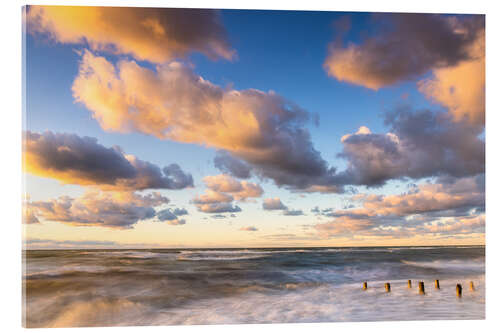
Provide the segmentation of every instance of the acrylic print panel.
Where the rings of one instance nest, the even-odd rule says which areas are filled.
[[[485,217],[485,118],[484,15],[411,14],[147,8],[28,6],[24,10],[25,93],[23,239],[24,326],[33,327],[220,324],[452,319],[483,319],[485,311],[484,249]]]

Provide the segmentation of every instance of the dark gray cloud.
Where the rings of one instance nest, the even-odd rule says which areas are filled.
[[[172,164],[162,169],[152,163],[140,160],[134,156],[125,154],[120,147],[116,146],[109,148],[100,145],[95,138],[78,136],[74,134],[46,132],[39,134],[28,130],[25,134],[24,147],[24,155],[26,159],[26,171],[42,177],[53,178],[63,183],[96,186],[104,190],[132,190],[155,189],[181,189],[193,186],[193,179],[191,175],[183,172],[177,164]]]
[[[214,159],[214,163],[215,167],[222,171],[222,172],[227,173],[237,178],[243,179],[247,179],[251,177],[251,168],[248,164],[243,161],[233,157],[229,152],[222,150],[218,150]]]
[[[175,208],[173,211],[173,212],[176,216],[180,216],[187,215],[189,214],[187,210],[184,208]]]
[[[292,210],[288,209],[283,212],[283,215],[288,216],[299,216],[304,215],[303,211],[301,210]]]
[[[484,173],[485,167],[485,148],[484,141],[480,138],[483,128],[464,121],[458,122],[453,120],[451,115],[443,112],[434,112],[426,110],[415,112],[402,108],[386,115],[385,123],[390,129],[388,134],[375,134],[363,129],[354,134],[344,136],[342,140],[344,147],[339,156],[348,161],[348,166],[346,170],[336,175],[339,184],[378,186],[384,185],[387,180],[407,178],[417,179],[436,176],[465,177]]]
[[[184,209],[179,209],[177,208],[173,210],[169,209],[165,209],[157,212],[156,215],[159,221],[164,222],[166,221],[168,224],[173,225],[183,225],[186,223],[185,219],[179,219],[179,216],[186,215],[187,211]]]
[[[240,212],[242,211],[240,207],[238,205],[234,205],[230,202],[215,202],[213,203],[209,203],[197,204],[197,207],[199,211],[206,213],[231,213]]]
[[[373,14],[371,22],[371,32],[358,44],[351,43],[344,45],[342,38],[338,38],[330,45],[329,54],[324,65],[329,75],[341,80],[375,89],[405,80],[413,79],[433,69],[457,65],[461,61],[470,59],[469,48],[484,28],[484,15],[468,16],[449,16],[430,14],[392,13],[390,14]]]

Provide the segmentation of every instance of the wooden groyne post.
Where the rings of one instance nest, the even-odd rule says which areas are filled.
[[[385,283],[385,288],[386,292],[390,292],[391,290],[391,288],[390,283]]]
[[[471,291],[475,291],[475,287],[473,281],[470,281],[470,289]]]
[[[436,278],[435,283],[435,287],[436,289],[440,289],[439,279],[438,281]]]
[[[363,282],[363,290],[367,290],[368,286],[367,287],[367,282]]]
[[[424,295],[425,293],[425,289],[424,282],[422,281],[420,281],[418,285],[419,287],[419,294]]]
[[[408,288],[412,288],[412,284],[411,280],[408,280]]]
[[[457,297],[462,297],[462,286],[461,284],[457,284],[456,287],[456,293]]]

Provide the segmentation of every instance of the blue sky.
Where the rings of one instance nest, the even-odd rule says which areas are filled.
[[[356,160],[337,156],[345,147],[342,136],[356,133],[361,126],[371,129],[371,134],[359,133],[360,139],[376,139],[375,134],[384,139],[392,124],[384,124],[385,114],[405,107],[417,112],[424,109],[436,114],[451,115],[451,131],[463,120],[457,118],[458,103],[465,101],[458,96],[454,104],[437,95],[432,98],[420,88],[423,81],[446,82],[438,71],[457,70],[471,62],[473,57],[433,60],[428,64],[415,64],[425,69],[401,74],[394,83],[385,83],[375,90],[354,74],[346,79],[329,75],[325,64],[327,59],[332,59],[332,68],[354,65],[350,63],[339,63],[337,56],[355,47],[362,54],[371,44],[382,43],[387,33],[387,41],[395,35],[380,28],[380,22],[392,22],[392,17],[379,18],[369,13],[222,10],[218,15],[219,22],[223,26],[227,43],[238,55],[231,60],[210,58],[196,50],[165,62],[180,61],[195,74],[226,90],[257,89],[266,93],[272,91],[297,105],[308,113],[311,120],[303,126],[310,134],[313,147],[330,166],[341,172]],[[85,49],[115,65],[122,61],[135,62],[142,68],[156,72],[163,64],[136,56],[127,51],[121,53],[92,49],[91,35],[81,31],[87,42],[77,39],[69,42],[46,27],[36,27],[26,35],[26,130],[38,133],[48,131],[93,137],[104,147],[119,146],[128,154],[162,167],[175,163],[193,177],[193,185],[180,190],[164,188],[159,191],[170,199],[170,206],[187,208],[189,212],[183,225],[167,226],[160,230],[170,235],[173,228],[186,245],[202,246],[206,244],[218,246],[240,242],[251,245],[275,245],[264,239],[287,228],[303,243],[320,245],[392,243],[404,236],[377,239],[374,230],[361,230],[360,235],[331,233],[321,234],[322,228],[314,225],[342,222],[346,212],[340,213],[336,217],[315,215],[310,211],[314,206],[341,212],[355,194],[399,195],[404,196],[408,190],[408,184],[437,184],[436,177],[452,174],[455,182],[485,173],[477,169],[458,172],[438,169],[413,174],[403,171],[386,179],[384,185],[372,187],[354,183],[343,193],[312,193],[303,189],[277,185],[273,180],[255,171],[254,176],[247,180],[262,187],[263,195],[236,203],[243,209],[233,217],[226,213],[224,222],[196,208],[192,199],[204,192],[204,177],[221,174],[213,162],[217,149],[199,144],[159,138],[139,131],[124,133],[105,129],[102,123],[93,118],[88,106],[76,101],[72,88],[83,60]],[[106,238],[121,241],[120,233],[132,234],[126,237],[128,242],[147,243],[143,232],[133,237],[134,231],[159,222],[137,221],[133,228],[123,231],[79,223],[63,223],[45,218],[40,210],[38,222],[27,226],[26,236],[51,239],[51,233],[61,234],[57,229],[82,230],[91,237],[104,233]],[[42,173],[26,172],[26,188],[31,201],[40,203],[65,195],[76,198],[89,190],[101,189],[95,184],[90,187],[83,183],[60,184],[65,180]],[[303,210],[303,216],[285,216],[278,211],[262,210],[263,199],[279,197],[290,209]],[[207,223],[221,237],[221,242],[209,241],[198,235],[190,242],[191,235],[201,225],[208,228]],[[398,61],[398,57],[381,60],[370,54],[355,60],[355,68],[382,61]],[[443,215],[434,221],[426,220],[427,226],[450,223],[452,217]],[[429,236],[414,235],[418,242],[440,242],[434,233]],[[258,229],[251,237],[234,230],[252,225]],[[175,243],[169,235],[164,240],[156,239],[150,243],[170,246]],[[342,32],[336,22],[348,18],[351,28]],[[468,52],[474,42],[462,39],[459,46]],[[474,229],[471,242],[479,242],[483,234]],[[59,22],[42,9],[38,14],[54,20],[56,26]],[[82,232],[64,234],[71,239],[81,237]],[[415,214],[400,215],[402,224]],[[474,131],[482,135],[481,125],[474,124]],[[151,193],[155,189],[141,188],[139,193]],[[456,38],[451,30],[443,32],[451,39]],[[450,148],[443,147],[458,156],[466,156]],[[431,18],[439,24],[447,17]],[[386,231],[384,226],[369,225],[373,228]],[[340,35],[343,41],[330,47]],[[364,200],[352,206],[362,207]],[[403,142],[405,149],[413,145]],[[428,49],[426,54],[439,51]],[[461,219],[478,217],[466,215]],[[464,22],[475,17],[464,17]],[[429,47],[422,36],[424,47]],[[366,77],[371,75],[368,67]]]

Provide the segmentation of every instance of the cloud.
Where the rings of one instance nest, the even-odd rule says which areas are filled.
[[[415,78],[431,70],[457,66],[463,61],[468,61],[473,57],[468,50],[484,29],[484,16],[448,16],[429,14],[376,14],[371,18],[374,24],[371,28],[373,32],[357,44],[353,43],[344,46],[340,38],[330,44],[329,53],[324,64],[325,69],[329,75],[339,80],[364,86],[371,89],[377,89],[403,81]]]
[[[195,197],[192,201],[193,203],[198,204],[202,204],[223,203],[229,203],[233,201],[234,199],[231,195],[214,191],[212,190],[207,190],[204,194],[195,196]]]
[[[373,134],[366,127],[353,134],[344,135],[341,140],[343,144],[343,150],[338,156],[347,160],[348,164],[347,169],[336,175],[338,184],[380,186],[390,179],[399,179],[408,177],[415,179],[436,176],[466,177],[483,173],[485,169],[485,150],[484,141],[479,137],[484,128],[465,121],[458,122],[453,120],[451,115],[443,112],[433,112],[426,110],[415,112],[402,108],[387,114],[385,122],[390,128],[389,132],[382,134]]]
[[[367,230],[371,230],[375,225],[370,219],[366,218],[357,218],[357,219],[347,216],[339,217],[334,220],[335,221],[325,223],[317,224],[314,227],[318,232],[319,235],[325,238],[330,238],[336,236],[352,236],[357,234],[361,234]]]
[[[94,186],[104,190],[127,190],[160,189],[181,189],[193,186],[193,179],[191,175],[183,172],[177,164],[172,164],[162,169],[151,163],[143,161],[132,155],[125,154],[118,146],[107,148],[99,144],[95,138],[78,136],[74,134],[58,133],[47,131],[41,134],[27,131],[24,138],[24,148],[25,170],[30,173],[42,177],[55,179],[65,184],[76,184],[86,186]]]
[[[362,203],[361,207],[344,210],[331,210],[327,215],[335,219],[326,223],[318,224],[314,226],[320,236],[327,238],[338,236],[344,236],[353,237],[361,235],[368,236],[391,236],[395,237],[420,235],[428,233],[441,235],[452,234],[456,231],[463,233],[478,233],[484,225],[484,206],[485,202],[484,183],[484,175],[480,175],[441,183],[425,183],[408,192],[397,195],[377,195],[357,194],[350,199],[354,202]]]
[[[299,216],[304,215],[303,211],[301,210],[288,210],[288,209],[283,212],[283,215],[288,216]]]
[[[29,208],[33,210],[37,217],[40,217],[47,221],[58,222],[74,226],[96,226],[117,229],[125,229],[132,228],[139,221],[153,218],[157,214],[153,208],[169,202],[169,199],[156,192],[146,195],[142,195],[131,192],[117,192],[87,191],[81,197],[75,198],[64,196],[46,201],[37,201],[29,203]]]
[[[164,222],[166,221],[168,224],[173,225],[183,225],[186,223],[185,219],[179,219],[178,216],[185,215],[188,213],[185,209],[177,209],[177,208],[172,211],[171,209],[165,209],[157,212],[156,215],[159,221]]]
[[[207,213],[214,213],[237,212],[241,211],[240,207],[232,204],[234,200],[243,201],[247,201],[251,198],[259,197],[262,195],[263,191],[260,185],[246,181],[240,181],[226,174],[221,174],[214,176],[206,176],[203,179],[207,188],[204,194],[195,196],[195,197],[192,201],[197,207],[199,211]]]
[[[214,159],[214,163],[215,167],[222,171],[222,172],[227,173],[237,178],[243,179],[247,179],[251,177],[251,167],[245,162],[233,157],[231,154],[226,151],[222,150],[218,150]]]
[[[418,88],[422,92],[429,98],[449,110],[456,120],[464,120],[480,125],[484,125],[485,119],[485,33],[483,29],[469,49],[470,59],[462,61],[454,67],[447,67],[434,70],[432,77],[418,81]]]
[[[263,209],[266,210],[287,210],[288,208],[281,202],[280,198],[276,197],[277,198],[268,198],[264,199],[263,204]]]
[[[309,113],[272,91],[266,93],[255,89],[241,90],[226,90],[196,75],[191,68],[177,61],[157,66],[155,71],[142,66],[133,61],[120,61],[115,65],[104,58],[85,51],[82,57],[79,72],[72,87],[75,100],[86,106],[104,130],[124,133],[137,132],[179,142],[199,144],[225,151],[226,157],[220,157],[216,162],[218,166],[240,176],[247,176],[247,170],[234,171],[244,165],[248,165],[261,177],[272,179],[277,185],[297,190],[317,189],[324,192],[334,192],[342,190],[333,184],[335,170],[329,167],[318,151],[314,149],[309,132],[304,126],[311,118]],[[228,153],[232,158],[232,164],[227,162]]]
[[[225,174],[222,174],[214,176],[207,176],[203,178],[204,183],[211,191],[218,192],[222,192],[230,195],[236,200],[243,201],[249,198],[254,198],[259,197],[263,194],[263,190],[260,185],[246,181],[239,181],[229,175]]]
[[[461,234],[480,233],[484,233],[485,229],[485,218],[484,214],[479,216],[475,216],[463,218],[458,221],[453,221],[439,222],[435,224],[429,225],[424,226],[422,229],[430,233],[439,234],[450,234],[454,235]]]
[[[178,58],[182,58],[193,52],[200,52],[212,59],[220,58],[233,59],[236,53],[231,48],[227,39],[227,34],[221,22],[218,11],[206,9],[151,8],[52,6],[29,6],[26,15],[27,28],[30,33],[46,35],[52,40],[60,43],[81,44],[88,46],[93,50],[116,54],[128,54],[139,60],[145,60],[155,63],[162,63]]]
[[[173,211],[173,212],[176,216],[180,216],[187,215],[189,214],[187,210],[184,208],[175,208]]]
[[[259,230],[255,227],[253,226],[249,226],[247,227],[243,227],[238,230],[243,231],[248,231],[252,232],[257,231]]]
[[[230,213],[241,212],[241,208],[239,206],[235,205],[234,205],[230,202],[214,202],[210,203],[196,203],[196,205],[199,211],[206,213]]]
[[[264,210],[281,210],[283,211],[283,215],[288,216],[299,216],[304,215],[303,211],[301,210],[297,210],[291,209],[285,205],[284,205],[280,199],[281,198],[275,197],[277,198],[268,198],[264,199],[263,204],[262,206]]]

